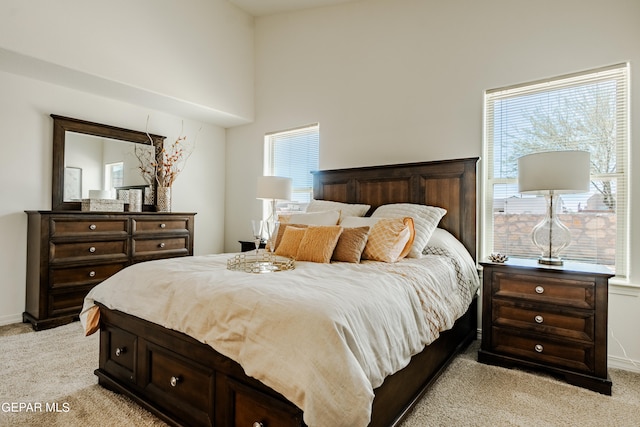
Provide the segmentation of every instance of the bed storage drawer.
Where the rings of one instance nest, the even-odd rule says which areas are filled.
[[[199,364],[192,360],[152,343],[141,341],[146,363],[146,370],[143,374],[142,386],[147,394],[156,405],[173,414],[179,419],[185,421],[187,425],[202,426],[212,426],[214,418],[212,401],[214,401],[215,385],[215,373],[213,369]]]
[[[134,335],[121,329],[111,326],[103,325],[101,328],[101,357],[100,366],[104,368],[110,375],[127,382],[134,382],[136,378],[137,337]]]
[[[288,427],[301,427],[304,425],[302,421],[302,411],[293,409],[290,404],[288,405],[283,402],[252,389],[245,385],[236,381],[230,380],[228,383],[232,394],[234,426]]]

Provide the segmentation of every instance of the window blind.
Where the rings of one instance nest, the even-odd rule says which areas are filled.
[[[562,254],[562,258],[607,265],[619,276],[627,276],[628,252],[628,193],[627,189],[629,137],[628,125],[629,103],[628,63],[510,87],[485,91],[485,121],[484,148],[485,154],[484,219],[485,239],[484,252],[503,252],[512,256],[534,258],[540,255],[530,239],[531,228],[543,218],[546,206],[542,196],[525,196],[518,193],[517,182],[517,159],[524,155],[542,151],[585,150],[591,153],[591,189],[587,194],[562,195],[558,212],[560,220],[571,229],[572,243]]]
[[[313,178],[311,171],[319,169],[319,126],[318,123],[290,130],[269,133],[265,137],[265,174],[270,175],[291,177],[293,181],[292,198],[291,202],[302,204],[310,202],[313,192]]]

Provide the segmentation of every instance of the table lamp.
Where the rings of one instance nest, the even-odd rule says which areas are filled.
[[[257,183],[257,198],[271,201],[271,212],[267,221],[276,221],[276,204],[278,200],[290,200],[292,191],[292,179],[290,178],[277,176],[259,176]]]
[[[547,265],[563,265],[562,261],[558,254],[569,245],[571,241],[570,231],[565,225],[561,223],[556,214],[559,194],[575,194],[589,191],[590,183],[590,153],[585,151],[552,151],[548,152],[541,152],[523,156],[518,159],[518,188],[520,193],[527,194],[539,194],[544,195],[547,202],[547,210],[545,218],[532,229],[532,242],[542,252],[538,262]]]

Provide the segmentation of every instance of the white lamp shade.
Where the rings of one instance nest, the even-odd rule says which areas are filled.
[[[518,158],[518,188],[520,193],[547,194],[551,191],[555,193],[575,193],[588,192],[590,185],[590,153],[585,151],[554,151],[535,153]]]
[[[292,180],[291,178],[275,176],[259,176],[257,183],[257,199],[276,200],[290,200],[292,191]]]

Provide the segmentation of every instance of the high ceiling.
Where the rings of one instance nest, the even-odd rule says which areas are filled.
[[[357,0],[228,0],[253,16],[261,16],[291,11],[314,8],[319,7],[350,2]]]

